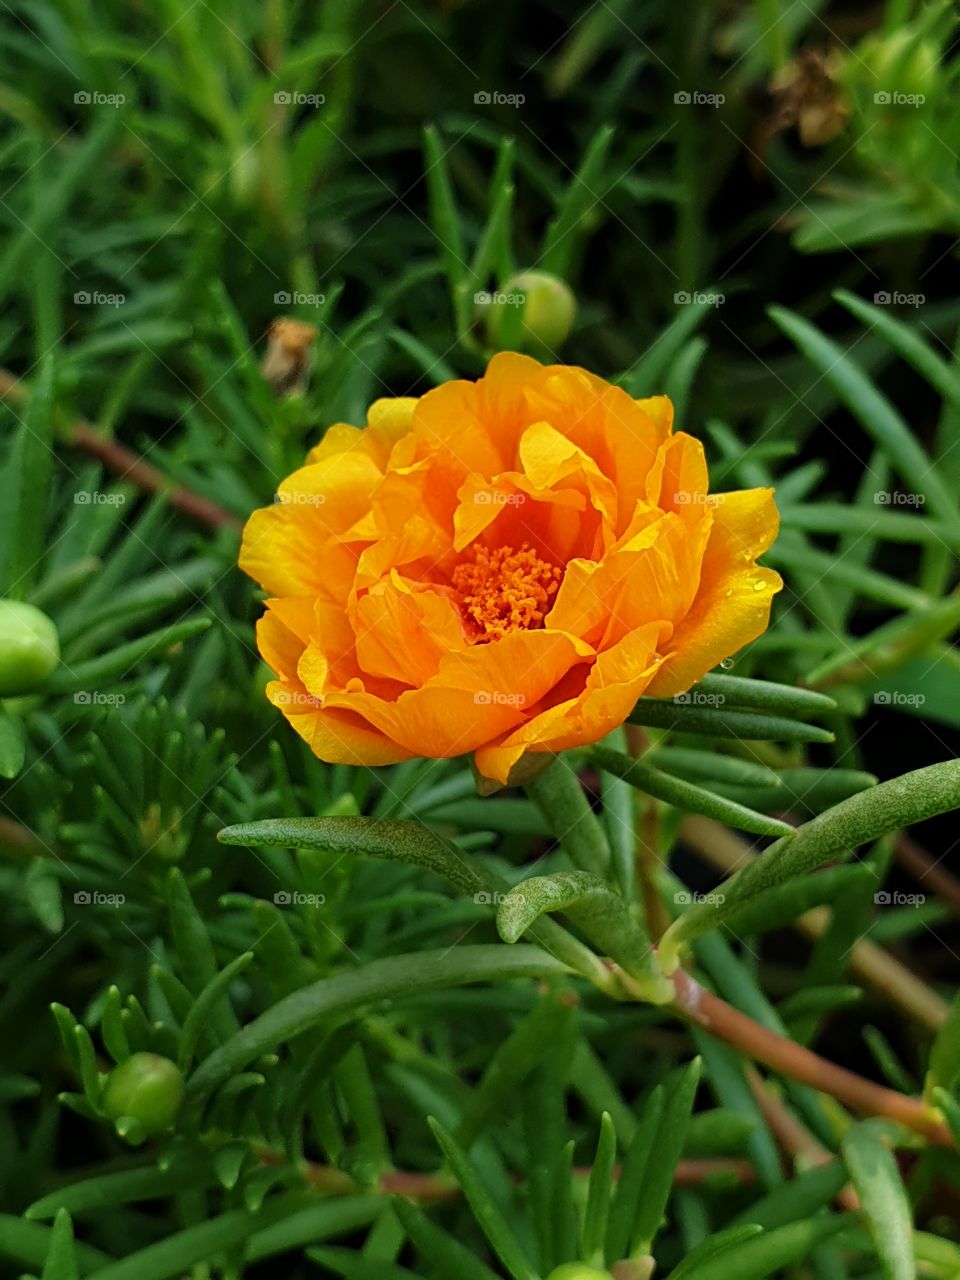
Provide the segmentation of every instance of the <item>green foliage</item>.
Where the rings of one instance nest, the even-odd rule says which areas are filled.
[[[3,196],[0,202],[0,496],[0,1045],[0,1273],[50,1280],[230,1280],[334,1274],[357,1280],[631,1280],[784,1276],[830,1280],[957,1276],[960,1047],[950,826],[935,819],[960,807],[957,553],[960,549],[960,312],[954,276],[960,137],[950,6],[889,1],[853,22],[835,6],[599,4],[572,18],[559,6],[289,5],[16,1],[0,23]],[[635,396],[669,393],[681,426],[706,440],[713,490],[773,485],[783,530],[766,558],[786,579],[768,632],[683,695],[641,699],[624,728],[518,786],[482,797],[465,758],[369,769],[321,765],[268,704],[253,631],[259,603],[236,567],[239,526],[334,421],[362,423],[369,402],[479,373],[493,348],[524,348],[601,372]],[[808,147],[788,122],[798,60],[826,46],[824,94],[840,132]],[[271,325],[281,314],[315,328],[306,367],[279,381],[263,372]],[[807,1050],[906,1096],[861,1106],[797,1067]],[[678,1000],[679,974],[741,1018],[739,1035]],[[548,312],[490,300],[545,281]]]

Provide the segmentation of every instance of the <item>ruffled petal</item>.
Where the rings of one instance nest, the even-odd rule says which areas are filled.
[[[719,495],[713,508],[714,519],[701,570],[701,587],[691,608],[675,630],[671,642],[672,653],[654,678],[648,693],[658,696],[670,696],[684,691],[725,658],[733,654],[765,631],[768,625],[773,596],[782,588],[782,580],[777,572],[757,566],[754,559],[772,544],[780,524],[771,489],[757,489]]]

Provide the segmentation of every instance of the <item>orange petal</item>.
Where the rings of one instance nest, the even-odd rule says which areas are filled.
[[[778,573],[755,565],[755,558],[769,547],[777,533],[779,519],[771,489],[756,489],[720,495],[714,508],[714,522],[703,561],[700,589],[691,609],[677,627],[669,645],[673,651],[653,680],[648,693],[667,697],[686,690],[715,665],[763,633],[768,624],[773,595],[783,587]]]
[[[408,690],[392,701],[362,690],[329,694],[324,705],[352,710],[411,752],[433,758],[445,758],[470,751],[523,722],[528,707],[544,698],[571,668],[593,654],[590,649],[565,634],[538,629],[511,633],[496,641],[444,655],[436,675],[422,687]]]
[[[406,750],[358,718],[347,712],[324,709],[298,709],[304,705],[297,699],[291,699],[287,686],[276,683],[267,686],[268,697],[282,712],[293,728],[307,743],[318,758],[332,764],[363,765],[373,767],[397,763],[412,758],[417,752]]]
[[[407,581],[394,569],[390,574],[359,599],[355,607],[357,662],[361,672],[394,680],[410,686],[420,686],[436,675],[442,658],[446,653],[466,647],[460,613],[450,596],[442,594],[435,588]]]
[[[475,754],[476,768],[482,776],[506,784],[512,769],[525,752],[555,752],[596,742],[623,722],[654,676],[661,660],[656,653],[664,628],[660,623],[652,623],[626,636],[618,645],[599,656],[589,672],[582,691],[575,697],[545,709],[521,727],[478,749]]]

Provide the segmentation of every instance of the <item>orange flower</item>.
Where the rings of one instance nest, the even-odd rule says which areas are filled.
[[[672,430],[672,406],[664,396],[641,400],[577,367],[548,366],[516,354],[500,354],[477,382],[451,381],[418,398],[384,399],[370,406],[367,428],[333,425],[299,470],[282,482],[274,506],[253,513],[245,529],[239,564],[270,594],[258,630],[259,651],[277,676],[267,694],[322,760],[371,765],[473,752],[480,775],[504,784],[524,754],[551,752],[596,741],[624,721],[641,694],[674,696],[765,630],[780,577],[755,563],[777,534],[778,516],[769,488],[710,496],[701,442]]]

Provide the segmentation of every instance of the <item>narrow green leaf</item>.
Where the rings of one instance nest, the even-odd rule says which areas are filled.
[[[907,424],[855,361],[837,344],[804,319],[778,306],[768,309],[771,317],[808,359],[835,391],[840,400],[884,451],[905,480],[912,485],[915,493],[926,497],[935,513],[955,530],[960,529],[956,498],[945,485],[934,464],[918,442]]]
[[[668,1280],[695,1280],[700,1273],[698,1268],[738,1245],[762,1233],[763,1229],[760,1225],[748,1224],[742,1226],[730,1227],[710,1235],[686,1255],[679,1265],[669,1273]]]
[[[45,685],[46,691],[52,693],[68,693],[97,690],[100,684],[125,678],[141,663],[166,655],[176,646],[208,629],[212,623],[210,617],[195,617],[171,624],[116,648],[102,656],[68,666],[63,664]]]
[[[834,741],[834,735],[827,729],[778,716],[735,710],[706,708],[675,700],[665,700],[642,697],[628,718],[631,723],[684,733],[744,740],[776,740],[788,742],[827,743]]]
[[[642,985],[649,999],[663,1003],[671,998],[672,986],[660,978],[649,936],[623,899],[601,879],[584,872],[576,871],[526,879],[503,896],[497,911],[497,926],[501,937],[508,943],[514,943],[545,913],[562,911],[590,941]]]
[[[78,1024],[73,1027],[73,1037],[85,1096],[92,1107],[99,1109],[102,1088],[101,1078],[96,1063],[96,1055],[90,1035],[84,1026]]]
[[[581,1238],[581,1253],[584,1259],[595,1265],[602,1265],[604,1253],[604,1244],[614,1188],[613,1172],[616,1153],[616,1135],[611,1115],[605,1111],[600,1117],[600,1129],[596,1151],[589,1178],[588,1191]]]
[[[178,1049],[178,1065],[182,1071],[186,1071],[190,1065],[202,1032],[210,1021],[214,1010],[220,1001],[225,998],[230,984],[253,961],[254,953],[248,951],[238,956],[207,982],[199,994],[183,1024]]]
[[[643,1102],[637,1121],[637,1125],[621,1167],[620,1176],[609,1212],[604,1247],[605,1258],[608,1265],[626,1257],[637,1219],[647,1168],[651,1158],[657,1158],[653,1149],[663,1112],[665,1092],[663,1084],[657,1084]]]
[[[54,447],[54,356],[49,354],[44,360],[28,401],[24,417],[15,436],[10,462],[9,491],[15,505],[5,515],[6,534],[3,540],[7,555],[1,594],[22,598],[27,595],[36,579],[43,548]]]
[[[454,196],[446,155],[447,150],[435,126],[429,125],[424,130],[425,170],[431,224],[437,243],[437,253],[448,279],[459,333],[465,332],[469,323],[469,299],[463,286],[469,283],[466,251],[461,223]]]
[[[563,992],[552,992],[537,1000],[530,1012],[495,1050],[463,1111],[455,1136],[465,1150],[469,1150],[475,1140],[494,1117],[503,1114],[516,1096],[516,1090],[541,1061],[544,1046],[554,1042],[568,1011]]]
[[[761,764],[718,752],[690,748],[658,745],[649,758],[659,767],[665,766],[667,772],[690,781],[714,781],[757,788],[776,787],[780,786],[780,776],[773,770]]]
[[[661,1113],[653,1146],[655,1157],[646,1167],[632,1239],[631,1255],[649,1254],[660,1226],[673,1185],[674,1173],[682,1151],[701,1071],[701,1060],[698,1056],[678,1072],[670,1082]]]
[[[931,1050],[924,1088],[924,1096],[929,1097],[934,1089],[940,1087],[949,1093],[953,1092],[960,1077],[960,991],[951,1000],[949,1015],[938,1031]]]
[[[731,1222],[731,1226],[754,1224],[768,1232],[793,1222],[809,1218],[835,1198],[850,1179],[845,1165],[837,1159],[821,1165],[800,1171],[789,1181],[778,1187],[737,1214]]]
[[[637,789],[643,791],[657,799],[689,812],[699,813],[736,828],[764,835],[790,837],[795,829],[781,820],[769,817],[682,779],[674,777],[629,756],[595,745],[588,750],[587,755],[598,767],[619,777]]]
[[[686,1260],[668,1276],[668,1280],[759,1280],[779,1274],[807,1258],[816,1247],[848,1226],[851,1220],[844,1214],[811,1218],[745,1238],[704,1259],[692,1270],[685,1266]]]
[[[420,1252],[438,1271],[441,1280],[498,1280],[494,1273],[479,1260],[473,1250],[467,1248],[455,1238],[437,1226],[409,1201],[398,1197],[392,1200],[393,1209],[410,1238]]]
[[[205,1059],[188,1082],[188,1097],[198,1101],[253,1060],[336,1015],[358,1016],[369,1002],[475,982],[487,982],[497,979],[568,974],[571,969],[537,947],[522,945],[507,947],[498,944],[486,946],[460,946],[385,958],[305,987],[279,1001]]]
[[[49,1249],[42,1272],[41,1280],[78,1280],[79,1273],[78,1262],[74,1242],[72,1222],[68,1212],[62,1208],[57,1212],[52,1230]]]
[[[108,988],[101,1017],[100,1032],[107,1051],[116,1063],[124,1062],[131,1052],[123,1020],[123,1009],[121,996],[119,990],[114,984]]]
[[[764,680],[709,673],[701,678],[689,693],[695,702],[697,693],[718,698],[718,705],[775,711],[791,716],[821,715],[836,709],[836,702],[828,695],[812,690]]]
[[[526,784],[527,793],[538,807],[564,851],[577,868],[598,876],[605,876],[609,871],[611,856],[609,845],[602,827],[592,810],[578,778],[565,755],[559,755],[544,772]]]
[[[886,833],[960,806],[960,761],[952,760],[917,770],[853,796],[801,826],[789,840],[779,840],[753,862],[720,885],[713,902],[700,902],[673,924],[661,940],[659,959],[669,973],[676,962],[680,948],[714,927],[760,893],[812,871],[833,859],[849,857],[859,846],[879,838]]]
[[[833,296],[868,327],[873,329],[936,390],[943,399],[960,407],[960,373],[954,365],[947,362],[911,327],[889,314],[889,309],[882,309],[843,289],[837,289]]]
[[[21,772],[26,756],[26,735],[22,719],[0,707],[0,778],[13,779]]]
[[[485,881],[474,868],[470,859],[452,844],[418,823],[364,817],[272,819],[228,827],[219,832],[217,837],[220,843],[256,847],[307,848],[333,852],[350,852],[405,863],[430,872],[468,894],[473,895],[487,888]]]
[[[464,1151],[438,1121],[431,1117],[429,1122],[446,1160],[460,1185],[478,1223],[507,1272],[516,1280],[539,1280],[538,1274],[526,1256],[521,1245],[498,1210],[493,1200]]]
[[[869,1121],[853,1126],[842,1141],[843,1155],[862,1205],[886,1280],[915,1280],[916,1270],[912,1236],[913,1230],[912,1215],[906,1191],[894,1157],[877,1130]]]
[[[572,176],[557,206],[556,212],[548,225],[538,259],[538,268],[563,277],[567,275],[576,245],[575,233],[581,220],[606,193],[603,187],[603,172],[610,145],[615,135],[613,126],[608,125],[600,128],[592,139],[577,171]]]

